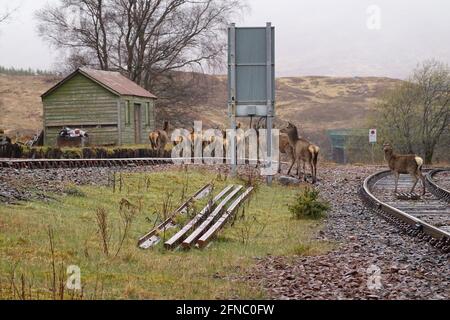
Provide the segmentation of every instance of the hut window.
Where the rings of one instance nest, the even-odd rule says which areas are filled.
[[[151,107],[149,102],[148,101],[145,105],[145,113],[146,125],[149,126],[151,125]]]
[[[125,123],[126,125],[130,125],[131,123],[131,105],[130,101],[128,101],[126,102],[125,115]]]

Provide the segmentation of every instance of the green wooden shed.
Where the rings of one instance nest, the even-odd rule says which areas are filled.
[[[78,69],[42,95],[43,108],[44,146],[55,146],[59,131],[64,127],[84,129],[89,135],[90,145],[99,146],[141,144],[147,143],[149,133],[155,130],[155,104],[157,97],[118,72],[103,71],[84,68]]]

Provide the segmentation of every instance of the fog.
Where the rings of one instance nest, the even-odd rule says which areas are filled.
[[[448,16],[450,9],[450,0],[375,0],[371,1],[361,0],[248,0],[249,8],[236,22],[238,26],[265,25],[269,20],[276,27],[277,69],[278,76],[324,75],[339,76],[384,76],[396,78],[405,78],[418,63],[426,59],[434,58],[450,63],[450,20]],[[33,13],[49,1],[33,0],[24,0],[18,1],[0,0],[0,11],[6,7],[20,6],[9,23],[0,26],[0,65],[17,67],[49,69],[54,68],[60,59],[58,54],[38,37]]]

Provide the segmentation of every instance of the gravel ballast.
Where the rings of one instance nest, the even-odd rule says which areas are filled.
[[[367,176],[382,169],[378,168],[343,167],[320,169],[318,188],[323,198],[332,203],[332,209],[326,221],[326,225],[320,235],[319,240],[337,242],[339,247],[326,255],[311,257],[269,257],[260,259],[255,269],[244,278],[262,287],[267,291],[269,297],[275,299],[312,299],[316,300],[333,299],[407,299],[411,300],[428,299],[450,299],[450,255],[442,253],[428,244],[400,233],[398,229],[364,207],[358,195],[358,191]]]

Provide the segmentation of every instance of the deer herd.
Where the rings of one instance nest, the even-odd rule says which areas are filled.
[[[287,175],[290,175],[293,168],[297,163],[296,174],[300,180],[303,176],[305,182],[307,181],[306,166],[308,165],[311,171],[312,182],[314,185],[317,181],[317,168],[320,150],[318,146],[300,136],[297,126],[289,122],[287,126],[280,130],[279,151],[290,159],[290,166]],[[391,144],[385,143],[383,149],[386,161],[395,178],[395,193],[398,193],[398,185],[400,174],[409,174],[413,179],[413,186],[410,193],[413,193],[420,179],[423,186],[423,196],[426,192],[425,179],[422,171],[424,163],[423,159],[416,155],[404,155],[396,154]],[[167,147],[171,141],[169,129],[169,122],[165,121],[163,130],[157,130],[149,134],[149,138],[152,149],[156,151],[161,157],[165,152]],[[188,138],[192,143],[197,138],[193,128]],[[178,140],[173,142],[174,145],[181,143],[183,138],[179,136]],[[259,124],[252,127],[255,129],[263,128]],[[224,143],[225,148],[228,141],[225,138]],[[221,129],[223,136],[225,136],[225,130]],[[203,144],[213,143],[212,140]],[[241,129],[241,124],[239,124],[237,129]],[[281,173],[281,166],[279,166],[279,173]]]

